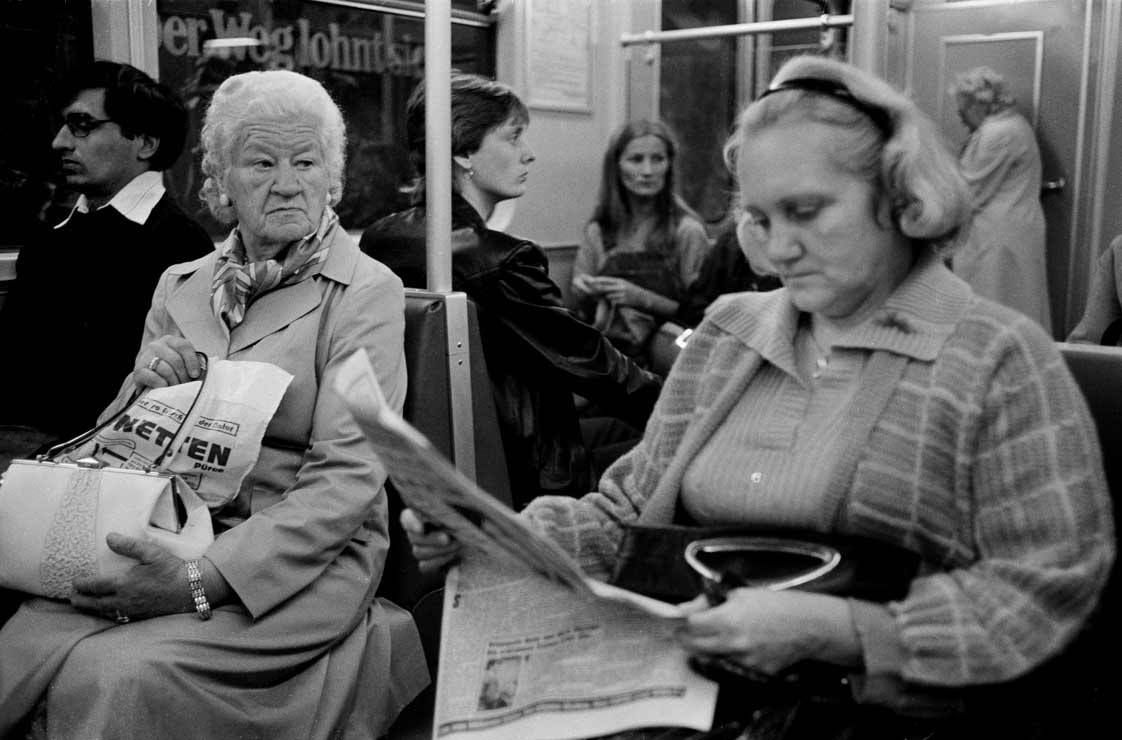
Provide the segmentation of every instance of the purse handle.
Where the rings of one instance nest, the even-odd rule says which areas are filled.
[[[42,454],[37,456],[36,460],[40,462],[53,462],[55,458],[64,452],[85,443],[114,422],[130,408],[133,403],[149,389],[135,391],[119,412],[94,428],[68,441],[55,445]],[[159,467],[173,450],[178,451],[176,444],[184,430],[188,428],[187,422],[200,397],[208,375],[208,359],[206,355],[200,352],[195,352],[200,362],[201,370],[199,379],[200,383],[194,398],[184,415],[176,432],[154,462],[144,470],[151,471]]]

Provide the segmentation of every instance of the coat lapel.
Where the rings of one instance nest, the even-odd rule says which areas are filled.
[[[254,344],[263,338],[282,329],[301,317],[314,310],[320,303],[322,294],[315,277],[264,294],[255,300],[250,311],[246,312],[245,320],[233,329],[231,336],[229,350],[230,356]]]
[[[166,303],[166,310],[183,335],[196,349],[210,356],[225,357],[228,342],[226,335],[210,308],[210,290],[216,256],[216,252],[203,258],[172,269],[188,276],[169,296]]]

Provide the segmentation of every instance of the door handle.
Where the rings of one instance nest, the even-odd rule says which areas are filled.
[[[1054,180],[1044,181],[1041,186],[1041,194],[1058,193],[1062,191],[1066,188],[1066,178],[1062,176]]]

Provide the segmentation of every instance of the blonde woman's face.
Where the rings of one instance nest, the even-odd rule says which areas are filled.
[[[871,183],[839,167],[832,156],[840,134],[835,127],[806,121],[767,129],[744,140],[737,156],[737,174],[744,216],[737,227],[740,245],[753,264],[765,264],[781,278],[797,308],[841,322],[858,322],[880,306],[910,270],[913,251],[892,223],[886,198],[877,196]]]
[[[667,146],[663,139],[654,135],[646,135],[634,139],[627,144],[620,156],[618,164],[621,183],[630,195],[641,198],[653,198],[664,189],[670,164]]]
[[[268,121],[247,126],[226,181],[228,195],[236,212],[239,230],[252,260],[270,258],[286,246],[310,234],[318,227],[329,197],[330,182],[318,131],[310,124]]]

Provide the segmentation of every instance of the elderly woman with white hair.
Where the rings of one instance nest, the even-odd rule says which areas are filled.
[[[108,546],[137,562],[123,578],[78,578],[71,602],[29,599],[0,632],[0,736],[67,738],[379,738],[397,714],[429,681],[420,644],[409,613],[375,596],[389,544],[383,470],[331,386],[340,362],[358,349],[367,351],[388,400],[400,408],[405,392],[402,284],[386,267],[362,254],[330,208],[341,196],[345,139],[342,115],[320,83],[291,71],[241,73],[226,80],[213,96],[203,130],[203,197],[215,216],[235,226],[226,241],[207,257],[167,269],[156,288],[140,351],[118,404],[136,388],[184,383],[200,374],[196,351],[226,359],[271,362],[294,376],[266,432],[258,462],[229,503],[212,512],[216,539],[201,559],[186,562],[153,543],[110,534]]]
[[[975,210],[971,234],[953,260],[953,271],[967,281],[978,294],[1019,310],[1050,330],[1051,319],[1047,279],[1046,244],[1046,223],[1040,200],[1042,169],[1040,154],[1032,126],[1017,109],[1003,77],[989,67],[977,67],[958,76],[950,91],[956,102],[961,119],[971,133],[960,156],[960,167],[971,188]]]

